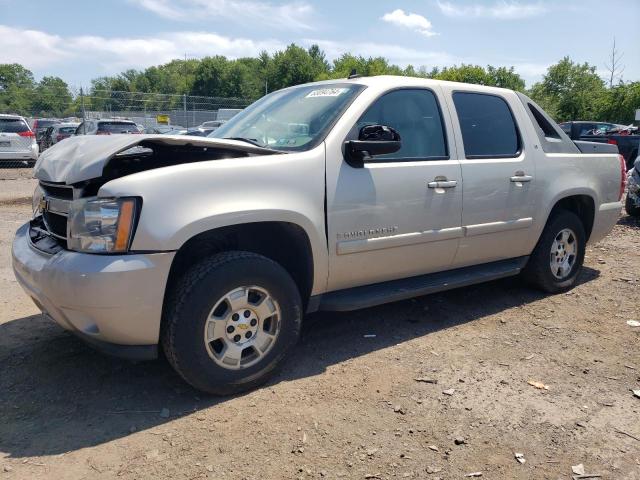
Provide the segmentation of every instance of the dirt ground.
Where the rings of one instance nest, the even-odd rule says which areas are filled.
[[[627,320],[640,320],[640,224],[624,215],[607,240],[589,248],[579,286],[567,294],[546,297],[513,278],[351,313],[316,314],[307,318],[302,341],[280,374],[262,389],[230,398],[210,398],[185,385],[164,360],[137,364],[109,358],[97,353],[41,316],[16,283],[10,265],[10,246],[14,230],[29,217],[32,185],[23,171],[12,180],[0,180],[0,195],[13,187],[12,198],[0,197],[0,479],[313,479],[465,478],[480,471],[483,479],[572,479],[572,466],[583,464],[586,474],[598,474],[603,479],[640,479],[640,401],[630,390],[640,388],[640,327],[629,327]],[[528,385],[529,380],[544,383],[548,390]],[[515,453],[522,453],[527,463],[518,463]]]

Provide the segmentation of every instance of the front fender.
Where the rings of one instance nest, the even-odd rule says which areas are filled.
[[[292,223],[302,228],[309,238],[314,262],[314,290],[326,284],[328,260],[324,222],[324,143],[310,151],[280,155],[226,159],[176,165],[138,173],[110,181],[100,188],[99,197],[135,196],[143,198],[141,212],[131,249],[137,251],[176,251],[191,238],[201,233],[223,227],[248,223],[272,221]]]

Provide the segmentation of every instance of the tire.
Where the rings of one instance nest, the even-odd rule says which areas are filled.
[[[559,210],[550,217],[535,247],[523,272],[524,279],[533,286],[548,293],[559,293],[571,289],[575,284],[583,264],[585,251],[586,237],[582,222],[574,213],[564,210]],[[564,241],[560,234],[570,232],[568,242]],[[554,268],[552,270],[552,259],[559,262],[559,258],[565,258],[567,262],[554,263]],[[558,251],[556,247],[564,243],[568,245],[562,250]],[[552,257],[552,248],[560,255]],[[569,253],[574,247],[573,261]],[[568,253],[563,257],[562,252]],[[573,242],[570,241],[573,236]]]
[[[625,203],[625,209],[628,215],[632,216],[633,217],[640,217],[640,206],[635,205],[631,199],[628,194]]]
[[[233,251],[217,254],[205,259],[191,267],[180,280],[167,305],[161,333],[163,349],[169,362],[185,381],[197,389],[216,395],[228,395],[251,389],[267,381],[299,339],[302,322],[302,303],[298,289],[290,275],[277,263],[263,256],[248,252]],[[238,305],[246,305],[238,311]],[[253,330],[253,336],[245,339]]]

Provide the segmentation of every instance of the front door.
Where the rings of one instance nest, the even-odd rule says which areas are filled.
[[[461,236],[462,180],[460,163],[451,152],[454,144],[446,135],[447,125],[440,106],[442,101],[432,89],[408,88],[391,91],[376,99],[351,129],[348,139],[355,139],[363,125],[377,124],[389,126],[397,130],[401,137],[402,147],[398,152],[376,156],[359,168],[346,164],[338,147],[327,151],[327,196],[329,259],[329,290],[374,283],[448,269],[452,263]]]

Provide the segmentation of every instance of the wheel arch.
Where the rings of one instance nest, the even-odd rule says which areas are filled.
[[[581,221],[584,227],[586,237],[586,241],[588,241],[592,232],[594,224],[596,209],[596,202],[592,194],[588,192],[575,192],[561,197],[556,200],[548,214],[545,224],[546,225],[555,212],[562,210],[566,210],[576,214]]]
[[[237,250],[246,251],[262,255],[273,260],[282,266],[291,276],[298,287],[305,309],[314,286],[315,265],[311,239],[304,228],[297,224],[283,221],[262,221],[228,225],[200,232],[184,242],[177,251],[171,266],[163,300],[163,311],[167,304],[169,296],[184,273],[200,259],[225,251]]]

